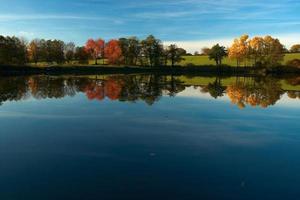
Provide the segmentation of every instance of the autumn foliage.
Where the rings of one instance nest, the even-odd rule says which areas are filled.
[[[248,51],[248,41],[247,41],[249,37],[248,35],[242,35],[239,39],[235,39],[233,44],[232,45],[228,50],[228,54],[229,58],[234,59],[236,59],[237,63],[237,66],[239,66],[242,61],[246,58]]]
[[[242,81],[238,81],[238,82],[227,87],[226,91],[227,95],[233,104],[237,104],[239,108],[243,108],[247,105],[249,105],[253,107],[259,106],[263,108],[265,108],[276,103],[276,101],[280,99],[282,92],[281,85],[274,81],[259,82],[255,84],[240,82]]]
[[[105,49],[105,55],[107,59],[108,64],[120,64],[122,60],[122,51],[120,47],[119,42],[118,40],[111,40],[106,44]]]
[[[284,54],[284,47],[278,39],[273,38],[270,36],[249,38],[249,35],[244,35],[239,38],[234,40],[232,46],[228,50],[228,54],[229,58],[237,60],[237,66],[240,66],[241,63],[247,64],[247,62],[252,62],[253,65],[260,66],[274,66],[279,64],[283,60]]]
[[[86,43],[85,48],[86,52],[95,60],[95,64],[97,64],[97,59],[100,58],[104,57],[104,51],[105,41],[101,39],[93,40],[95,39],[89,39]]]
[[[97,82],[93,82],[90,84],[86,86],[85,91],[86,95],[88,98],[88,99],[92,100],[96,99],[97,100],[102,100],[106,97],[107,97],[111,100],[117,100],[119,97],[122,90],[123,85],[122,82],[111,78],[108,79],[103,81]]]

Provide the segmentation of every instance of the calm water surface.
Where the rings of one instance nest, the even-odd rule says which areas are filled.
[[[218,78],[212,77],[160,76],[148,75],[116,75],[110,76],[63,77],[45,76],[0,78],[0,200],[88,199],[258,199],[299,199],[300,193],[300,78],[285,79],[238,77]]]

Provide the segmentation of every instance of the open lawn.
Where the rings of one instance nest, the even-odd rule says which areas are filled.
[[[197,65],[215,65],[215,63],[213,60],[209,60],[209,57],[207,56],[184,56],[184,59],[186,59],[179,64],[185,66],[190,64]],[[300,59],[300,53],[292,53],[290,54],[286,54],[284,59],[282,63],[283,65],[287,63],[287,61],[295,59]],[[223,61],[223,65],[224,64],[232,66],[236,66],[236,60],[232,60],[226,57]]]
[[[208,56],[184,56],[183,58],[185,59],[178,64],[182,66],[193,65],[199,66],[201,65],[205,66],[210,65],[215,65],[215,61],[214,60],[210,60]],[[286,54],[282,63],[284,65],[289,61],[295,59],[300,59],[300,53],[293,53],[289,54]],[[236,66],[236,60],[232,60],[227,57],[223,59],[223,64],[231,66]],[[49,64],[45,62],[39,62],[36,66],[34,63],[30,63],[29,66],[36,67],[49,67]],[[62,65],[59,66],[69,67],[68,66],[72,67],[73,65],[80,66],[82,65],[74,61],[74,62],[62,64]],[[89,60],[88,64],[81,64],[84,66],[90,65],[91,66],[96,66],[94,60]],[[103,63],[108,64],[107,63],[106,61],[103,62],[103,59],[98,59],[98,65],[102,65]],[[252,64],[248,62],[247,65],[251,65]],[[57,64],[53,64],[54,67]],[[243,64],[240,66],[244,66]]]

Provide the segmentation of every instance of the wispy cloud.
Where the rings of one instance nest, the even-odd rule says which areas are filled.
[[[199,51],[199,46],[207,46],[222,40],[225,46],[227,40],[244,33],[255,34],[270,34],[300,32],[299,24],[300,18],[298,14],[300,7],[300,0],[220,0],[216,1],[206,0],[121,0],[114,1],[110,0],[70,0],[66,1],[52,0],[44,0],[43,4],[37,3],[37,0],[3,0],[4,2],[0,8],[0,31],[7,33],[17,34],[23,31],[22,35],[27,35],[31,32],[44,37],[56,37],[71,38],[76,36],[76,40],[81,37],[81,41],[88,37],[96,37],[100,36],[115,37],[122,37],[128,35],[135,35],[144,37],[145,35],[152,34],[166,41],[177,41],[185,45],[190,49]],[[197,48],[194,41],[198,42]],[[217,38],[212,40],[209,38]]]
[[[0,14],[0,21],[15,21],[34,20],[107,20],[109,19],[105,17],[83,16],[69,15],[51,14],[11,14]]]

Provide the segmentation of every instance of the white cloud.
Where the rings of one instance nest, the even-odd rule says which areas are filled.
[[[35,34],[33,32],[23,31],[19,31],[18,35],[24,37],[33,37]]]

